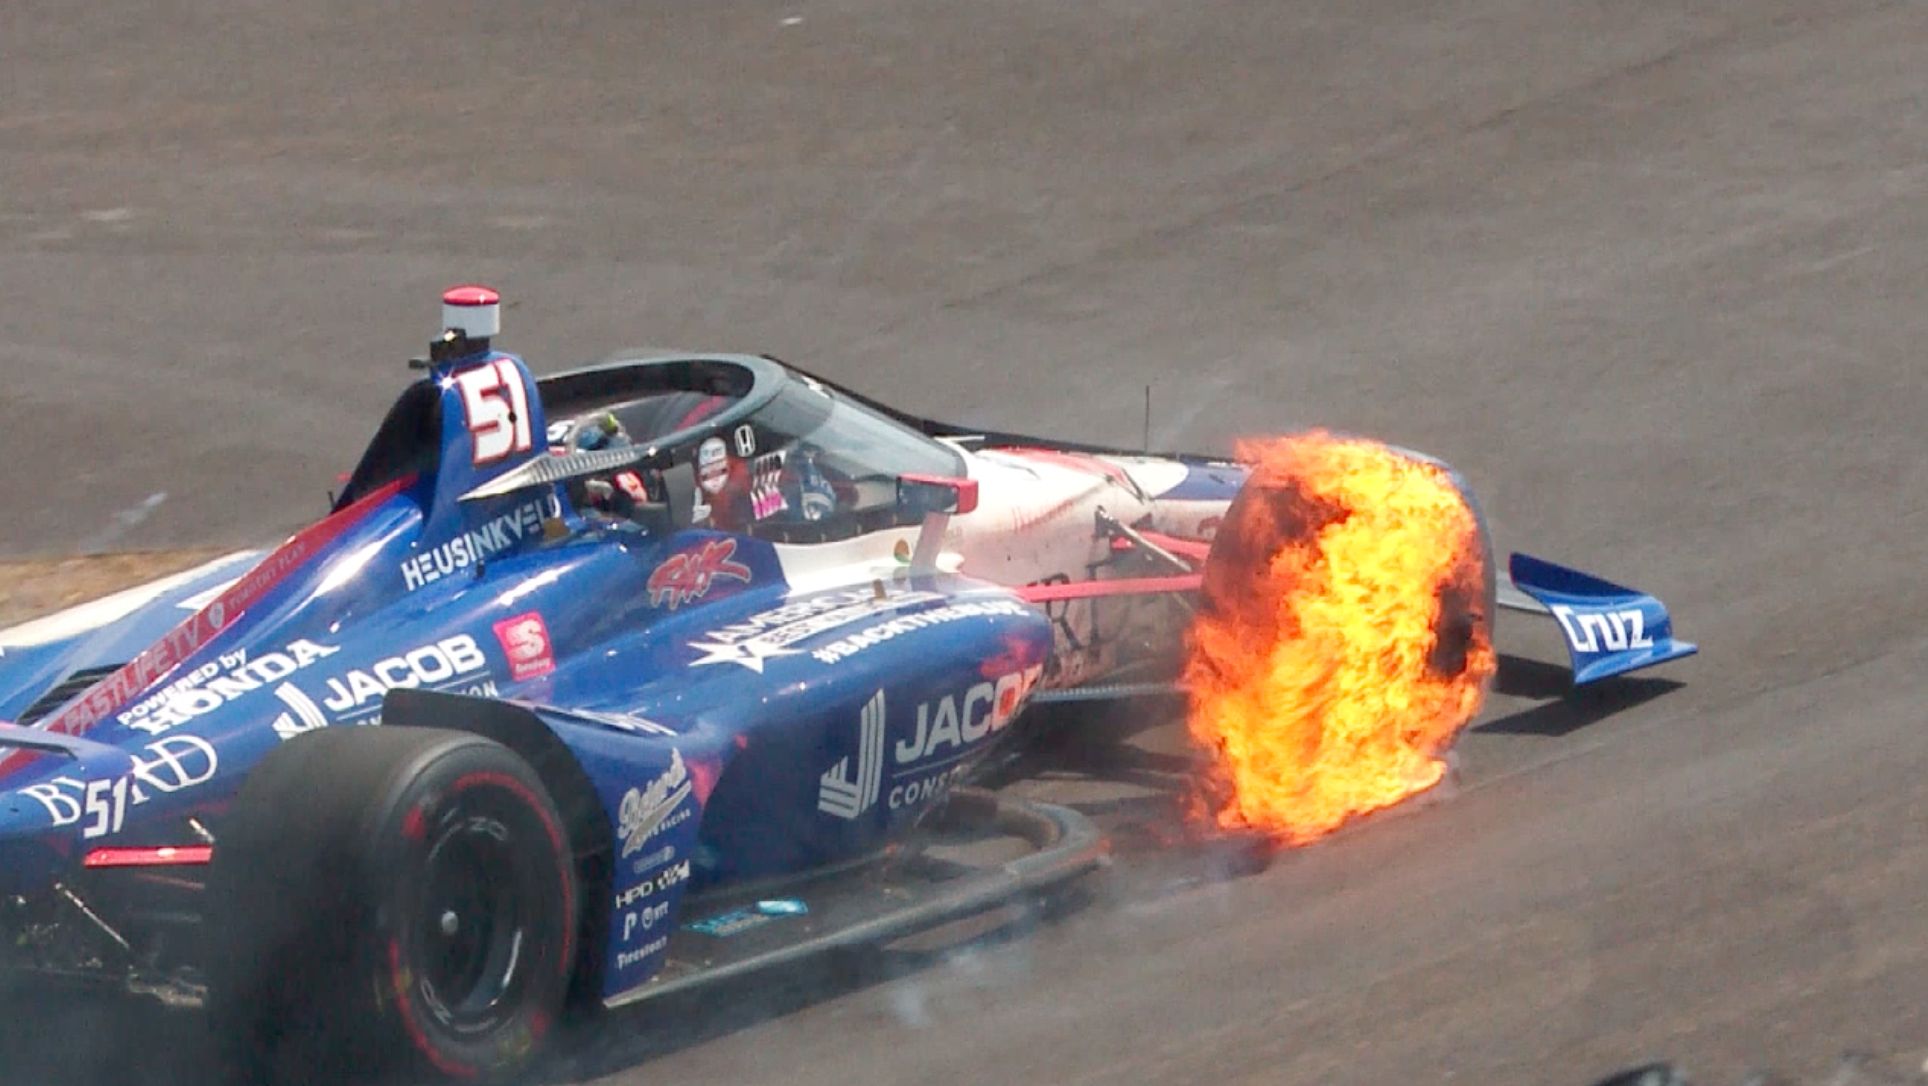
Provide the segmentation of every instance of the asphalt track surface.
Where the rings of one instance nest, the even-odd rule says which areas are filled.
[[[1661,593],[1704,655],[1584,699],[1561,698],[1550,631],[1503,626],[1514,667],[1462,748],[1456,794],[1236,879],[1212,880],[1193,850],[1133,848],[1074,915],[930,964],[791,992],[774,980],[670,1020],[630,1014],[586,1040],[560,1077],[601,1082],[1582,1082],[1617,1065],[1668,1054],[1716,1083],[1761,1066],[1813,1077],[1849,1048],[1917,1067],[1928,1050],[1928,467],[1928,199],[1928,7],[1870,0],[1188,0],[831,0],[622,4],[4,0],[0,24],[0,554],[262,542],[316,513],[434,329],[439,287],[475,278],[507,293],[504,342],[547,370],[637,343],[773,351],[911,408],[1015,430],[1133,443],[1150,383],[1155,444],[1217,450],[1233,436],[1325,423],[1439,453],[1473,480],[1503,544],[1562,559]],[[185,1025],[170,1020],[115,1032],[83,1013],[39,1041],[46,1081],[198,1082]],[[1157,821],[1157,733],[1134,746],[1074,745],[1042,792],[1083,799],[1120,826]]]

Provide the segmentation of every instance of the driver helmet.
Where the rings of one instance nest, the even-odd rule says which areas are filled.
[[[624,468],[605,475],[593,476],[582,481],[576,499],[588,508],[621,516],[630,516],[638,506],[652,499],[650,482],[636,468]],[[572,441],[575,450],[584,452],[626,447],[634,444],[614,413],[605,412],[598,417],[585,420],[578,425]]]
[[[594,451],[606,448],[629,446],[632,442],[614,413],[605,412],[598,418],[585,421],[578,430],[574,439],[575,448],[580,451]]]

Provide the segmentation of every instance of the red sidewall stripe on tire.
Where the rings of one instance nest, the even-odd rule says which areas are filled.
[[[519,779],[506,773],[492,772],[476,772],[459,777],[450,787],[451,795],[459,794],[472,786],[495,785],[518,797],[540,821],[564,867],[558,874],[564,893],[565,937],[561,965],[565,976],[573,962],[576,906],[573,887],[567,868],[574,860],[568,840],[560,825],[550,818],[542,799]]]
[[[478,1072],[474,1066],[451,1060],[432,1043],[414,1013],[410,998],[408,981],[412,974],[403,967],[401,943],[398,939],[391,938],[388,944],[389,966],[399,1013],[411,1041],[439,1072],[457,1078],[475,1078]]]
[[[454,796],[477,787],[497,787],[517,797],[541,823],[565,868],[558,873],[563,892],[563,920],[564,938],[558,966],[565,981],[574,961],[575,907],[572,882],[566,866],[573,861],[566,838],[535,792],[517,778],[505,773],[487,771],[465,774],[450,785],[449,795]],[[431,1042],[426,1030],[416,1016],[409,992],[409,979],[412,974],[403,967],[401,941],[391,938],[388,944],[388,964],[397,1007],[410,1040],[437,1070],[452,1077],[473,1078],[479,1073],[476,1067],[452,1060]],[[531,1043],[538,1042],[549,1026],[548,1015],[530,1015]],[[405,818],[417,817],[417,811],[412,810]]]

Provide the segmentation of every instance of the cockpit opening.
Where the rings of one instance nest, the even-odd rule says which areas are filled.
[[[626,469],[586,480],[578,496],[590,509],[647,522],[666,516],[669,528],[706,527],[790,543],[826,542],[917,520],[899,505],[897,480],[907,474],[955,476],[965,471],[958,451],[817,381],[764,359],[635,363],[651,393],[612,401],[606,400],[565,416],[552,413],[552,448],[561,453],[627,444],[661,446],[649,469]],[[737,366],[748,379],[748,385],[722,378],[712,367]]]

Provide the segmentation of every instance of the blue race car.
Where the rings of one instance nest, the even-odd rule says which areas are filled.
[[[622,359],[537,380],[518,357],[495,350],[500,298],[485,287],[445,293],[443,334],[384,420],[327,516],[267,553],[248,551],[0,635],[0,744],[0,972],[97,981],[204,1003],[217,1035],[251,1068],[413,1066],[451,1078],[494,1078],[526,1065],[571,1006],[617,1006],[837,946],[873,942],[1084,874],[1100,860],[1100,837],[1073,811],[956,791],[965,774],[1014,734],[1026,704],[1161,688],[1209,564],[1213,535],[1248,478],[1241,465],[1205,457],[1144,455],[948,426],[897,412],[764,356],[680,355]],[[1484,631],[1497,604],[1559,618],[1582,682],[1689,654],[1653,598],[1546,563],[1516,557],[1513,587],[1492,585],[1467,620]],[[931,855],[950,825],[1022,840],[1024,857],[974,865]]]

